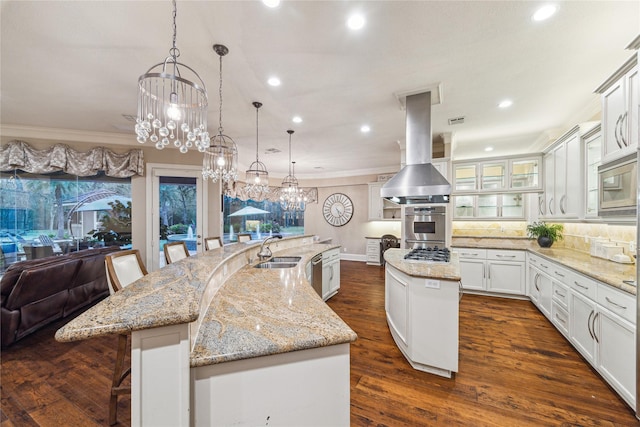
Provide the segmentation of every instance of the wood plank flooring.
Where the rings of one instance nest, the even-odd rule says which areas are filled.
[[[562,336],[530,302],[524,301],[466,295],[461,300],[459,373],[452,380],[412,370],[391,339],[384,313],[384,269],[357,262],[341,261],[341,290],[328,304],[358,333],[359,339],[351,345],[351,425],[359,426],[640,426],[633,412],[588,365]],[[116,353],[117,337],[106,337],[73,343],[58,343],[52,338],[55,331],[70,319],[65,319],[38,332],[1,352],[1,426],[82,426],[107,425],[110,380]],[[120,397],[118,419],[121,426],[130,424],[130,398]]]

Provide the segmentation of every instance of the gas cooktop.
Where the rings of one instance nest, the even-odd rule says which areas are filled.
[[[450,258],[450,252],[448,248],[440,248],[437,246],[432,247],[415,248],[405,255],[404,259],[407,260],[419,261],[436,262],[449,262]]]

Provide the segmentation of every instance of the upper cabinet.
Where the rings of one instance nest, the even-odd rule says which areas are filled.
[[[513,192],[541,191],[541,156],[535,156],[486,159],[471,161],[454,162],[452,167],[453,173],[453,194],[463,194],[491,192]]]
[[[595,91],[601,95],[602,103],[602,162],[606,163],[634,152],[638,146],[638,107],[639,101],[637,56],[634,55]]]
[[[369,199],[368,220],[401,220],[401,209],[400,205],[389,201],[381,197],[380,191],[385,182],[368,183],[369,189]]]
[[[602,151],[602,141],[601,126],[599,125],[584,135],[586,175],[585,186],[585,218],[593,218],[598,216],[598,167],[601,163]]]

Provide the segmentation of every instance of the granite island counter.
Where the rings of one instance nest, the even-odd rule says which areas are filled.
[[[300,256],[300,262],[293,268],[271,269],[255,269],[260,242],[233,244],[182,260],[151,273],[93,307],[56,332],[57,341],[72,341],[108,334],[132,333],[132,425],[214,425],[303,424],[318,421],[333,425],[349,425],[349,345],[358,337],[315,293],[305,274],[306,266],[314,255],[339,246],[313,243],[311,235],[285,239],[269,244],[275,256]]]
[[[405,260],[404,256],[411,250],[407,249],[389,249],[384,253],[385,261],[385,308],[387,320],[391,334],[398,347],[413,368],[449,378],[458,370],[459,312],[459,301],[462,294],[458,255],[452,253],[449,263],[438,262]]]

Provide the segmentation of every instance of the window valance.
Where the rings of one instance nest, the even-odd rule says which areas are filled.
[[[107,176],[121,178],[130,177],[134,175],[144,176],[144,168],[143,151],[139,149],[132,149],[125,153],[119,154],[103,147],[97,147],[85,152],[79,152],[64,144],[56,144],[49,148],[41,150],[36,150],[27,143],[19,140],[13,140],[0,146],[0,171],[7,172],[17,169],[30,173],[42,174],[62,171],[66,173],[78,176],[95,176],[102,170]]]

